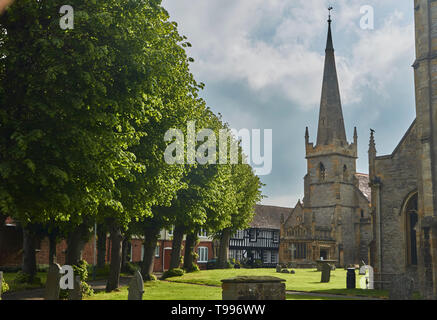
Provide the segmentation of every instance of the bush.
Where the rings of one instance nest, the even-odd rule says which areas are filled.
[[[37,272],[43,272],[47,273],[49,270],[49,265],[47,264],[41,264],[37,265]]]
[[[89,296],[93,295],[94,291],[91,287],[86,281],[88,278],[88,267],[89,269],[88,263],[84,260],[80,260],[82,261],[79,261],[78,265],[73,265],[74,277],[79,276],[80,276],[82,289],[82,295],[85,296]],[[63,299],[67,299],[68,297],[68,289],[62,289],[60,293],[60,298]]]
[[[227,264],[227,268],[230,269],[234,268],[234,264],[230,261],[228,261]]]
[[[163,273],[162,277],[160,278],[163,279],[163,280],[167,278],[180,276],[184,275],[185,271],[183,269],[177,268],[173,268],[175,269],[171,269]]]
[[[143,279],[144,282],[149,281],[156,281],[157,279],[155,275],[151,274],[147,274]]]
[[[31,282],[30,275],[26,273],[25,273],[20,270],[16,275],[13,281],[14,283],[19,284],[27,283],[28,284],[42,285],[42,282],[40,278],[36,276],[35,275],[33,279]]]
[[[7,292],[9,290],[9,286],[4,279],[5,278],[2,278],[1,289],[1,291],[0,292],[3,293]]]
[[[122,267],[122,272],[124,272],[133,275],[139,268],[138,266],[130,262],[126,262],[126,263],[123,269]]]
[[[200,269],[197,264],[193,263],[192,264],[190,267],[186,268],[185,269],[186,272],[188,273],[200,271]]]

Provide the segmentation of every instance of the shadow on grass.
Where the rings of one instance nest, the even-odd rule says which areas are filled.
[[[325,294],[330,294],[348,296],[353,296],[370,297],[375,298],[388,299],[388,291],[386,290],[376,290],[354,289],[327,289],[325,290],[311,290],[310,292],[314,293]]]

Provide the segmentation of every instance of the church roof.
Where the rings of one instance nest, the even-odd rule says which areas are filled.
[[[366,197],[370,202],[371,200],[371,189],[369,185],[369,174],[357,173],[355,175],[357,178],[359,182],[359,189]]]
[[[292,209],[290,208],[280,207],[274,206],[256,205],[255,210],[255,215],[253,220],[250,225],[250,227],[255,228],[279,229],[280,229],[281,220],[281,216],[287,217],[290,213]]]
[[[328,33],[325,53],[325,60],[321,99],[319,115],[319,119],[317,137],[317,145],[324,145],[335,144],[346,145],[347,143],[343,116],[341,102],[336,66],[332,37],[331,24],[331,18],[328,21]]]

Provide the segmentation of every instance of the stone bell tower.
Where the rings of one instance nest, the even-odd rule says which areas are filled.
[[[356,214],[358,209],[357,200],[357,185],[356,170],[357,148],[357,133],[355,128],[353,142],[349,144],[346,137],[335,58],[331,27],[332,20],[329,16],[324,70],[317,136],[317,144],[310,143],[308,128],[305,133],[306,156],[307,162],[307,174],[305,178],[305,190],[304,207],[306,212],[311,212],[319,229],[328,232],[332,245],[329,258],[336,260],[342,265],[357,263],[360,259],[357,248],[359,244],[356,235]]]

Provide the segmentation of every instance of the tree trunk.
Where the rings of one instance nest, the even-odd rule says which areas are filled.
[[[29,227],[23,227],[23,253],[22,268],[22,272],[29,275],[30,281],[28,281],[32,283],[37,271],[36,260],[36,249],[35,244],[36,238],[34,234]]]
[[[192,272],[193,271],[194,259],[194,253],[195,255],[194,249],[196,245],[197,239],[197,232],[193,232],[195,233],[189,233],[186,238],[185,245],[184,265],[184,269],[188,272]]]
[[[179,268],[181,263],[181,255],[182,243],[185,229],[184,226],[180,225],[175,227],[173,235],[172,248],[170,264],[170,269]]]
[[[129,246],[129,241],[128,237],[124,237],[123,241],[122,242],[122,256],[121,269],[123,272],[126,268],[126,264],[128,260]]]
[[[88,229],[86,225],[82,224],[73,231],[68,234],[67,239],[67,246],[65,264],[68,265],[78,265],[80,260],[82,259],[82,252],[86,242],[86,238],[88,233]]]
[[[229,257],[229,244],[231,236],[231,230],[227,228],[227,229],[222,230],[222,233],[220,239],[220,243],[218,256],[217,263],[217,268],[222,269],[223,269],[227,268],[227,264]]]
[[[97,230],[97,267],[102,269],[105,265],[106,261],[106,249],[107,235],[106,228],[105,224],[99,224]]]
[[[145,281],[152,278],[154,266],[155,252],[156,245],[159,238],[160,230],[160,226],[156,225],[148,225],[144,230],[144,249],[143,260],[141,266],[141,273]]]
[[[56,263],[56,234],[53,233],[49,235],[49,260],[48,262],[49,266]]]
[[[106,292],[110,292],[116,289],[118,289],[121,269],[122,255],[122,246],[123,236],[121,230],[119,226],[114,225],[111,229],[110,240],[111,238],[111,253],[110,270],[106,287]]]

